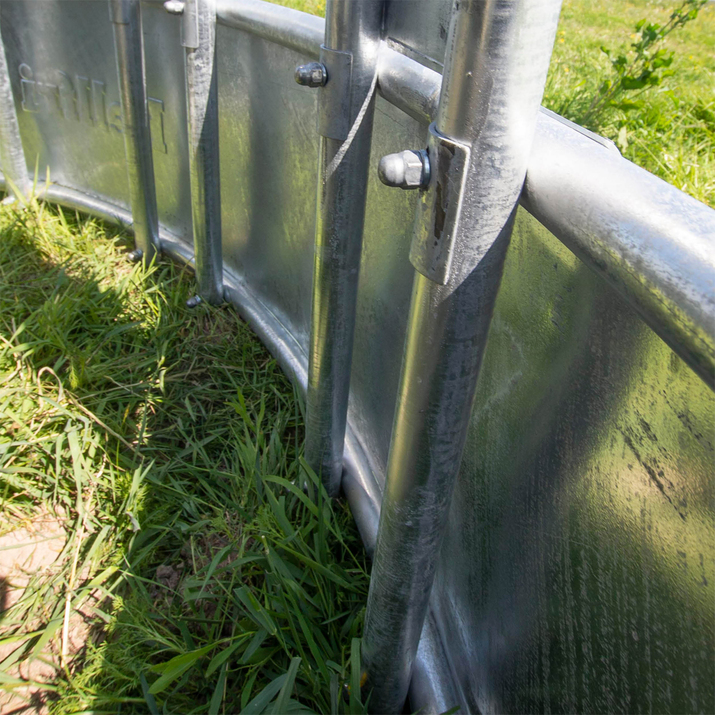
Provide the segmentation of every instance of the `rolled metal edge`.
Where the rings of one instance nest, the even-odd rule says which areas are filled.
[[[301,394],[305,396],[307,385],[307,355],[290,331],[268,307],[258,299],[241,278],[228,269],[224,269],[224,295],[227,302],[231,303],[278,362],[281,368]],[[376,541],[380,511],[381,491],[371,462],[356,432],[348,420],[345,443],[343,488],[368,556],[372,558]],[[451,670],[443,655],[444,647],[432,618],[427,619],[415,664],[415,678],[410,691],[410,700],[413,707],[428,715],[444,712],[455,703],[455,686]],[[61,185],[39,182],[35,193],[38,198],[84,213],[132,231],[131,211]],[[194,267],[194,254],[192,246],[173,233],[160,226],[159,233],[161,253],[181,263]],[[7,190],[5,176],[0,172],[0,189]]]
[[[715,390],[715,211],[551,116],[541,112],[521,203],[529,212],[635,308],[643,319],[711,388]]]
[[[217,0],[216,5],[217,20],[220,24],[242,30],[296,51],[311,58],[317,59],[320,54],[320,46],[324,41],[325,19],[313,15],[259,0]]]

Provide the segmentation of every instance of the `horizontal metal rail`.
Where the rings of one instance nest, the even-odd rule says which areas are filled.
[[[550,113],[543,110],[538,121],[521,204],[629,302],[653,330],[715,390],[715,211],[608,149]],[[311,57],[318,57],[324,32],[324,19],[257,0],[217,0],[217,16],[219,23],[255,34]],[[427,124],[435,119],[441,84],[441,75],[382,43],[378,68],[378,90],[382,97],[417,120]]]
[[[258,0],[217,0],[216,5],[217,20],[221,24],[248,32],[291,49],[309,57],[317,59],[320,55],[320,45],[324,42],[325,22],[323,18]]]

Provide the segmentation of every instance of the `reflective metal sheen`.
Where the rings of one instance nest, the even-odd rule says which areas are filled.
[[[410,708],[438,714],[458,704],[463,712],[714,712],[712,665],[715,654],[715,439],[715,395],[682,357],[697,351],[706,356],[713,330],[710,310],[712,210],[640,171],[585,133],[541,112],[521,200],[539,219],[518,208],[480,371],[459,475],[454,489],[410,689]],[[317,91],[295,84],[294,67],[319,58],[324,20],[256,0],[218,0],[215,67],[218,76],[223,290],[301,391],[307,383],[319,148]],[[418,193],[386,187],[377,179],[377,160],[388,154],[428,146],[427,125],[435,119],[450,2],[400,1],[388,5],[380,48],[354,336],[342,485],[368,552],[374,551],[415,271],[409,258]],[[38,165],[40,194],[49,200],[132,227],[120,94],[106,1],[1,0],[0,27],[29,179]],[[181,20],[153,1],[141,3],[147,98],[162,253],[192,263],[193,255],[185,54],[181,41]],[[704,340],[677,338],[680,320]]]
[[[136,246],[141,250],[143,261],[151,261],[158,243],[158,218],[146,86],[141,9],[139,0],[109,0],[110,16],[113,26],[118,79],[120,92],[127,172]]]
[[[4,47],[0,37],[0,165],[9,186],[10,194],[21,201],[27,198],[31,189],[17,118]]]
[[[325,44],[321,49],[321,63],[326,67],[328,80],[319,90],[320,173],[319,177],[307,398],[305,458],[321,477],[330,496],[338,496],[343,472],[344,437],[347,417],[356,307],[377,74],[377,65],[384,0],[327,0]]]
[[[219,133],[217,73],[215,63],[216,48],[215,43],[216,25],[215,0],[187,0],[186,6],[192,9],[196,17],[197,30],[196,47],[186,47],[186,63],[185,67],[189,149],[189,169],[191,177],[192,213],[196,273],[199,295],[209,303],[218,304],[223,302],[220,171],[219,166]]]
[[[371,711],[378,713],[402,712],[425,619],[451,498],[460,466],[477,380],[526,168],[559,17],[560,1],[526,0],[485,3],[460,0],[454,6],[437,121],[428,148],[432,168],[429,188],[419,196],[410,258],[417,269],[412,292],[403,360],[366,615],[363,649]],[[434,262],[416,261],[415,245],[452,254],[441,259],[446,271],[434,270]]]
[[[697,200],[674,190],[672,186],[545,114],[539,118],[539,141],[534,144],[522,203],[527,209],[635,307],[647,322],[700,376],[711,388],[715,390],[715,212]],[[594,210],[584,211],[583,207],[593,202]]]

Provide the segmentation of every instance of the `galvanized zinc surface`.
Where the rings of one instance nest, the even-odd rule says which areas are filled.
[[[715,395],[612,289],[524,210],[520,210],[494,315],[460,477],[457,484],[431,602],[451,670],[467,710],[489,712],[712,712],[715,708],[713,661],[715,654]],[[306,365],[310,321],[318,150],[315,91],[295,84],[293,69],[310,58],[242,31],[219,25],[217,36],[223,249],[224,266],[240,281],[268,333],[293,336],[282,358]],[[38,164],[40,176],[83,193],[109,213],[129,204],[111,25],[106,2],[2,1],[0,22],[29,172]],[[416,195],[380,185],[374,168],[383,154],[426,146],[427,128],[380,98],[375,113],[351,386],[350,426],[365,454],[361,479],[383,484],[413,275],[408,257]],[[179,42],[179,22],[156,5],[142,5],[149,105],[159,216],[163,229],[192,244],[183,49]],[[442,61],[441,28],[449,3],[390,3],[388,34],[416,52]]]

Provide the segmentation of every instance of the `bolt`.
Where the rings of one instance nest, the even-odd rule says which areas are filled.
[[[140,261],[143,257],[143,251],[140,249],[135,249],[127,254],[127,258],[130,262],[135,263]]]
[[[321,62],[312,62],[307,64],[298,66],[295,71],[295,80],[299,85],[311,87],[320,87],[325,85],[328,79],[326,67]]]
[[[176,15],[182,15],[184,11],[185,3],[181,0],[167,0],[164,3],[164,8],[169,14]]]
[[[430,165],[428,155],[426,150],[415,151],[411,150],[406,150],[401,152],[387,155],[380,160],[378,168],[378,174],[380,179],[385,185],[405,189],[422,189],[428,187],[430,176]]]
[[[198,295],[194,295],[186,301],[186,307],[191,309],[195,308],[202,303],[202,298]]]

